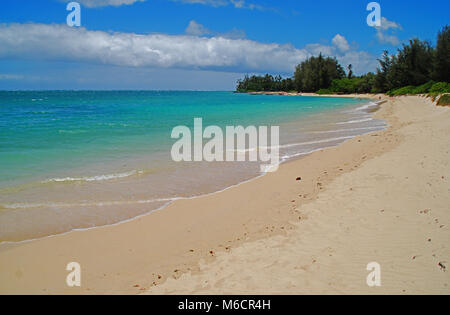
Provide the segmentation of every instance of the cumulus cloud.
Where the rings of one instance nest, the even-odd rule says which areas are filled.
[[[186,34],[195,36],[210,35],[211,33],[211,31],[202,25],[198,23],[194,20],[191,20],[188,26],[185,31]]]
[[[338,56],[338,60],[345,69],[349,64],[352,64],[354,73],[360,75],[369,72],[374,72],[378,65],[376,58],[372,55],[366,52],[362,51],[347,51],[343,56]]]
[[[223,33],[217,33],[217,36],[219,36],[231,39],[245,39],[247,36],[245,32],[245,31],[235,28],[233,28],[233,29],[227,32]]]
[[[350,48],[350,46],[348,42],[345,37],[339,34],[337,34],[332,40],[333,45],[337,47],[341,52],[345,52],[349,50]]]
[[[223,33],[212,31],[206,27],[199,23],[194,20],[191,20],[188,25],[185,31],[186,35],[197,36],[209,36],[222,37],[232,39],[242,39],[246,38],[246,35],[244,31],[234,28],[230,31]]]
[[[76,2],[78,2],[83,5],[90,8],[94,7],[113,6],[130,5],[137,2],[143,2],[146,0],[76,0]],[[71,2],[71,0],[63,0],[66,2]]]
[[[393,35],[386,34],[381,31],[377,31],[377,32],[376,36],[379,42],[385,44],[390,44],[394,46],[396,46],[400,44],[400,41],[397,36]]]
[[[333,46],[330,46],[321,44],[313,43],[314,44],[309,44],[305,46],[305,49],[313,55],[317,55],[321,54],[327,56],[331,56],[333,55],[335,50]]]
[[[341,59],[355,66],[355,72],[368,70],[362,68],[367,64],[368,54],[360,52],[348,51],[342,54],[334,46],[318,45],[308,45],[300,49],[290,45],[270,44],[244,39],[234,39],[223,36],[205,37],[189,35],[179,35],[153,34],[143,35],[131,33],[116,33],[100,31],[91,31],[84,28],[72,28],[65,25],[29,24],[0,24],[0,58],[51,60],[71,61],[120,66],[137,67],[169,68],[253,72],[269,72],[289,73],[293,71],[294,66],[311,56],[319,53],[332,56],[336,55]],[[191,29],[201,32],[202,28],[197,25]]]
[[[209,38],[194,36],[177,36],[160,34],[140,35],[132,33],[111,33],[100,31],[90,31],[84,28],[73,28],[63,25],[29,24],[0,25],[0,57],[10,57],[37,58],[55,60],[72,60],[124,66],[142,66],[168,68],[233,68],[240,68],[248,70],[262,70],[291,71],[294,65],[303,60],[310,55],[306,50],[298,49],[288,45],[268,44],[247,40],[218,37]]]
[[[400,24],[396,22],[391,21],[384,17],[382,17],[381,20],[381,26],[377,27],[375,27],[377,31],[376,36],[379,42],[385,44],[390,44],[394,46],[399,45],[400,41],[397,36],[396,36],[391,33],[397,30],[402,30],[402,28]]]
[[[391,21],[384,17],[382,17],[381,20],[381,25],[379,28],[384,31],[391,29],[402,29],[401,25],[398,23]]]

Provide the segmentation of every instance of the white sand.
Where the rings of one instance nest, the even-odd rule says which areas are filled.
[[[450,109],[434,107],[429,100],[414,98],[401,98],[394,102],[392,119],[397,119],[401,126],[391,137],[402,136],[401,144],[393,150],[364,163],[362,167],[338,177],[319,194],[317,200],[301,207],[301,215],[307,219],[294,224],[298,227],[284,236],[276,236],[247,243],[227,253],[221,253],[213,263],[202,265],[200,274],[185,274],[179,280],[170,279],[162,285],[152,288],[148,293],[231,294],[311,294],[368,293],[376,294],[429,293],[450,294],[450,165]],[[378,262],[381,266],[381,287],[369,287],[366,283],[367,272],[366,267],[369,262]]]

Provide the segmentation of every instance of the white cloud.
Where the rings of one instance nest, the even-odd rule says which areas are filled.
[[[349,50],[350,48],[350,46],[348,42],[345,37],[339,34],[337,34],[332,40],[333,45],[337,47],[341,52],[345,52]]]
[[[262,6],[257,4],[251,3],[246,2],[246,0],[171,0],[171,1],[187,3],[192,4],[201,4],[215,7],[219,7],[231,5],[239,9],[259,10],[263,10],[266,9]]]
[[[227,32],[223,33],[218,33],[217,36],[219,36],[231,39],[245,39],[247,36],[245,32],[245,31],[239,29],[233,28],[233,29]]]
[[[376,58],[372,55],[366,52],[353,50],[348,43],[346,39],[341,36],[347,43],[348,49],[346,45],[343,45],[343,40],[339,37],[337,37],[339,34],[333,38],[332,43],[334,45],[330,46],[321,44],[309,44],[305,46],[305,49],[313,55],[319,55],[320,53],[325,56],[336,57],[342,66],[346,69],[349,64],[352,64],[354,73],[358,75],[366,73],[370,71],[374,72],[378,64]],[[336,38],[340,38],[341,49],[339,49]],[[345,52],[341,50],[344,48]]]
[[[315,44],[309,44],[305,46],[305,49],[313,55],[317,55],[321,54],[326,56],[330,56],[333,55],[335,50],[334,47],[321,44],[313,43]]]
[[[225,0],[171,0],[171,1],[187,3],[192,4],[200,4],[207,5],[215,7],[225,6],[229,4],[229,1]]]
[[[399,45],[400,41],[397,36],[393,35],[392,31],[401,30],[402,30],[402,26],[399,23],[391,21],[384,17],[382,17],[381,22],[381,26],[379,27],[375,27],[377,31],[376,36],[379,42],[385,44],[390,44],[394,46],[395,46]],[[391,34],[387,31],[391,30]]]
[[[379,30],[378,29],[376,36],[378,40],[380,43],[389,44],[396,46],[400,44],[400,41],[397,36],[393,35],[386,34]]]
[[[237,8],[244,8],[246,5],[244,0],[230,0],[233,5]]]
[[[362,72],[375,69],[364,69],[370,56],[365,52],[348,51],[343,55],[333,46],[313,44],[300,49],[291,45],[269,44],[243,39],[234,39],[223,36],[203,37],[188,35],[175,35],[156,34],[142,35],[131,33],[115,33],[99,31],[91,31],[84,28],[72,28],[65,25],[27,24],[0,24],[0,58],[71,61],[120,66],[158,68],[207,69],[216,71],[263,72],[291,73],[296,65],[307,58],[320,52],[326,55],[335,56],[355,66],[355,73]]]
[[[263,10],[267,9],[260,5],[252,3],[249,3],[245,0],[169,0],[175,2],[180,2],[190,4],[200,4],[215,7],[221,7],[230,5],[234,7],[240,9],[259,10]],[[75,1],[89,8],[111,6],[131,5],[137,2],[143,2],[147,0],[77,0]],[[59,0],[67,3],[76,0]]]
[[[194,20],[191,20],[188,26],[185,31],[186,34],[196,36],[208,35],[211,34],[211,31],[202,25],[198,23]]]
[[[337,58],[343,67],[346,68],[351,63],[353,67],[353,72],[358,75],[360,75],[369,72],[374,72],[378,65],[376,58],[372,55],[366,52],[362,51],[349,51],[342,55]]]
[[[136,2],[142,2],[146,0],[76,0],[76,2],[78,2],[83,5],[90,8],[94,7],[113,6],[130,5],[135,3]],[[72,2],[68,0],[67,0],[63,0],[66,2]]]
[[[246,3],[246,1],[242,0],[230,0],[230,2],[235,6],[233,7],[242,9],[259,10],[264,10],[265,8],[263,6],[252,3]]]
[[[223,33],[212,31],[206,27],[199,23],[194,20],[191,20],[185,31],[186,35],[197,36],[209,36],[222,37],[232,39],[242,39],[246,38],[246,36],[245,31],[234,28],[230,31]]]
[[[254,41],[221,37],[215,37],[209,38],[183,35],[177,36],[161,34],[140,35],[132,33],[111,33],[100,31],[90,31],[83,28],[71,28],[65,25],[27,24],[0,25],[0,57],[30,58],[52,60],[71,60],[123,66],[142,66],[168,68],[215,69],[233,69],[291,71],[295,65],[310,55],[306,50],[287,45],[261,43]]]
[[[401,25],[398,23],[391,21],[384,17],[382,17],[381,20],[381,25],[379,28],[384,31],[391,29],[402,29]]]

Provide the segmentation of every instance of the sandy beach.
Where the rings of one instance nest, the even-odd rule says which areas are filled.
[[[68,233],[27,242],[0,245],[0,294],[53,294],[122,294],[355,294],[359,293],[378,294],[450,294],[450,229],[450,153],[450,112],[448,107],[436,107],[429,98],[415,97],[389,98],[377,95],[374,99],[387,99],[373,115],[389,124],[387,129],[352,139],[338,146],[315,152],[303,158],[283,164],[278,171],[214,194],[174,202],[164,209],[121,224]],[[66,264],[75,261],[81,265],[82,287],[69,288],[66,284]],[[381,265],[382,287],[368,287],[366,265],[375,261]]]

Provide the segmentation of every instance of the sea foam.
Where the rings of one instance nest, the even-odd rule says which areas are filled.
[[[114,174],[100,175],[96,176],[76,177],[54,178],[48,179],[41,182],[41,183],[62,182],[69,182],[84,181],[88,182],[99,181],[103,181],[123,178],[135,175],[139,175],[145,173],[142,171],[133,170],[133,171],[121,173]]]

